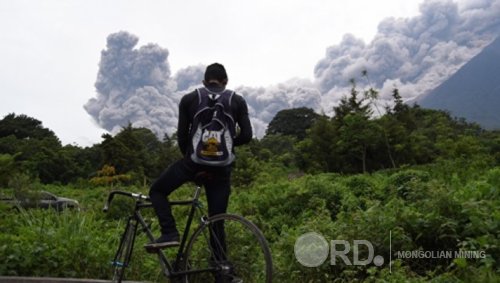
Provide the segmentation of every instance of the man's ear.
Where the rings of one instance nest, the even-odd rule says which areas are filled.
[[[202,80],[203,85],[206,86],[207,86],[207,82],[204,80]]]

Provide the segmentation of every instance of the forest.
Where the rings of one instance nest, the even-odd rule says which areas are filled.
[[[432,110],[404,103],[398,89],[393,89],[391,105],[380,110],[376,103],[378,93],[375,89],[360,90],[352,80],[352,89],[333,110],[334,116],[319,114],[308,108],[285,109],[279,112],[269,124],[264,137],[237,148],[232,180],[233,185],[229,211],[250,219],[260,227],[269,242],[273,255],[276,282],[497,282],[500,278],[500,195],[500,131],[485,131],[479,126],[439,110]],[[123,200],[106,215],[101,212],[107,193],[116,188],[145,193],[153,180],[170,164],[181,157],[174,134],[160,139],[150,130],[125,124],[117,135],[103,134],[102,141],[89,147],[62,144],[54,132],[44,127],[42,122],[25,114],[10,113],[0,120],[0,195],[16,197],[43,190],[77,199],[83,209],[60,213],[49,210],[27,210],[19,212],[0,204],[0,276],[38,276],[109,279],[111,275],[111,260],[131,204]],[[348,240],[365,239],[372,243],[377,253],[393,260],[391,264],[359,266],[325,263],[317,267],[303,267],[294,256],[294,243],[302,234],[316,231],[329,240]],[[137,248],[129,274],[129,280],[164,282],[155,258]],[[398,258],[396,251],[482,251],[482,258]],[[174,193],[174,198],[185,198],[191,194],[190,187],[186,185]]]

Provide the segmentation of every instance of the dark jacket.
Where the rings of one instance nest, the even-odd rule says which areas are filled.
[[[190,145],[191,139],[191,134],[190,132],[194,116],[198,106],[198,95],[196,90],[183,96],[179,105],[179,114],[177,134],[178,136],[178,145],[184,157],[189,158],[192,150]],[[234,146],[237,146],[245,144],[251,141],[252,137],[252,127],[249,118],[247,105],[242,96],[235,93],[232,99],[231,108],[232,114],[239,129],[234,140]],[[210,84],[207,88],[212,91],[216,92],[220,92],[224,90],[224,88],[218,87]]]

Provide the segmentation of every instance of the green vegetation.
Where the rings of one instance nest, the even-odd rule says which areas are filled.
[[[394,106],[386,109],[385,114],[371,115],[371,105],[378,94],[374,90],[358,91],[353,81],[352,91],[334,110],[336,116],[312,115],[308,109],[289,109],[277,114],[264,138],[237,149],[238,157],[233,176],[234,185],[229,211],[250,219],[260,227],[269,241],[273,255],[277,282],[498,282],[500,278],[500,226],[500,132],[482,130],[476,125],[452,118],[447,113],[403,104],[397,89],[393,92]],[[52,131],[45,129],[39,121],[24,115],[10,114],[0,121],[0,194],[11,196],[26,190],[44,190],[79,200],[83,210],[58,213],[50,210],[33,210],[16,212],[5,206],[0,206],[0,275],[93,278],[109,279],[111,272],[110,264],[124,224],[124,218],[132,207],[125,199],[116,199],[107,215],[101,212],[107,193],[118,186],[127,190],[147,193],[149,184],[167,165],[180,157],[173,136],[160,141],[148,130],[127,125],[115,136],[103,135],[103,141],[91,147],[62,146]],[[335,265],[330,264],[331,257],[322,265],[312,268],[302,266],[294,256],[294,242],[306,232],[318,232],[328,240],[368,240],[385,261],[383,265],[349,266],[338,258]],[[140,236],[127,274],[131,280],[163,281],[155,256],[147,254],[141,247],[146,241]],[[484,256],[477,258],[399,258],[397,251],[461,251],[482,251]],[[187,185],[174,193],[174,199],[186,199],[192,192]],[[181,227],[183,210],[176,208],[175,213]],[[152,211],[146,216],[154,225],[157,221]],[[368,258],[367,250],[360,249],[360,259]]]

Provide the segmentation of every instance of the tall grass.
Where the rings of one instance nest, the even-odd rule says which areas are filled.
[[[109,279],[111,274],[111,261],[113,257],[125,224],[124,220],[109,220],[104,217],[101,212],[87,211],[78,212],[74,211],[57,212],[53,210],[45,210],[37,209],[24,211],[20,213],[4,209],[0,211],[2,221],[0,227],[0,275],[9,276],[38,276],[49,277]],[[157,279],[159,271],[155,262],[155,258],[144,252],[142,248],[143,243],[139,239],[133,257],[133,268],[127,269],[127,277],[139,280]]]
[[[412,282],[494,282],[500,279],[500,238],[500,168],[474,160],[463,162],[459,160],[378,173],[347,176],[336,174],[307,175],[293,180],[265,174],[256,177],[260,181],[250,187],[233,188],[229,211],[246,217],[259,226],[269,241],[275,266],[275,282],[399,282],[403,281]],[[125,224],[125,218],[133,207],[124,199],[114,200],[109,215],[100,212],[108,189],[83,190],[66,187],[47,186],[47,190],[81,200],[82,210],[59,213],[52,210],[31,210],[18,213],[0,207],[0,275],[44,276],[109,279],[111,272],[110,264]],[[485,250],[487,257],[480,259],[457,259],[426,261],[410,260],[395,260],[390,274],[388,265],[355,267],[344,265],[330,265],[328,261],[316,268],[302,267],[294,257],[294,246],[296,239],[306,232],[319,232],[329,240],[338,239],[350,241],[363,238],[372,242],[377,253],[387,259],[390,255],[388,231],[392,231],[392,250]],[[131,265],[126,272],[127,279],[158,282],[164,281],[155,256],[147,254],[141,246],[147,241],[144,236],[138,236]],[[184,223],[185,208],[175,207],[174,211],[180,231]],[[179,189],[171,199],[188,199],[193,192],[189,189]],[[155,215],[151,210],[144,215],[157,227]],[[128,188],[134,192],[138,188]]]
[[[59,213],[53,210],[28,210],[21,213],[3,213],[3,222],[2,226],[9,227],[10,231],[6,234],[3,230],[0,236],[0,253],[3,259],[0,263],[0,274],[7,275],[22,275],[89,278],[94,276],[105,277],[109,272],[108,262],[111,257],[110,250],[102,247],[112,246],[117,240],[112,235],[116,228],[96,217],[95,213],[90,212],[86,213],[70,212]]]

